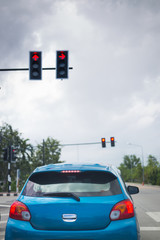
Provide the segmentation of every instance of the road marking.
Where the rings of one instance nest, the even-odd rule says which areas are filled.
[[[0,216],[8,216],[9,214],[10,213],[6,214],[0,214]]]
[[[140,227],[140,230],[143,231],[160,231],[160,227]]]
[[[4,224],[7,223],[7,219],[6,221],[0,221],[0,224]]]
[[[160,212],[146,212],[146,214],[156,221],[156,222],[160,222]]]
[[[0,205],[0,207],[6,207],[10,208],[10,205]]]
[[[18,196],[18,193],[0,193],[0,197],[1,197],[8,196],[6,197],[14,196]]]

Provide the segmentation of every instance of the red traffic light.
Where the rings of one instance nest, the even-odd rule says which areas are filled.
[[[59,79],[67,79],[68,77],[68,55],[69,55],[68,51],[57,51],[56,54],[56,78]]]
[[[34,52],[32,58],[35,62],[36,61],[40,58],[39,57],[37,53],[38,52]]]
[[[58,57],[62,60],[64,60],[66,58],[66,54],[65,56],[64,51],[61,51],[59,56]]]
[[[17,149],[12,147],[11,148],[11,161],[15,161],[17,158],[17,154],[16,156],[17,152]]]
[[[32,51],[34,52],[30,52],[29,57],[29,76],[30,80],[41,80],[42,78],[42,52],[38,51],[40,52]]]
[[[110,138],[111,146],[112,147],[116,146],[115,145],[115,141],[114,137],[112,137]]]
[[[105,148],[106,146],[106,142],[105,138],[101,138],[102,148]]]

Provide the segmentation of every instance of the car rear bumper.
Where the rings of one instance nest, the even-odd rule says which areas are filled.
[[[107,227],[107,228],[100,230],[78,231],[53,231],[37,230],[33,228],[29,222],[22,221],[16,220],[9,218],[8,221],[7,225],[6,230],[5,240],[60,240],[85,240],[100,240],[98,239],[105,240],[125,240],[123,239],[132,240],[139,240],[140,238],[138,231],[135,217],[132,218],[123,220],[116,221],[112,221]]]

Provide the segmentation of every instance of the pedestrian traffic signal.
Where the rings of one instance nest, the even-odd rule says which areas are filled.
[[[30,52],[29,69],[29,74],[30,80],[41,80],[42,78],[42,53],[40,52]]]
[[[106,142],[105,138],[101,138],[102,148],[105,148],[106,146]]]
[[[115,145],[115,141],[114,137],[112,137],[110,138],[111,146],[112,147],[116,146]]]
[[[56,54],[56,78],[59,79],[67,79],[68,77],[68,51],[57,51]]]

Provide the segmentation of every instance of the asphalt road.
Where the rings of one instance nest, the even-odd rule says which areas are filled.
[[[145,186],[139,185],[138,186],[140,189],[140,193],[136,195],[133,195],[133,199],[135,204],[141,231],[141,240],[160,240],[160,187],[149,186],[143,185]],[[17,197],[10,196],[2,197],[0,195],[0,240],[4,240],[4,236],[6,223],[8,218],[9,208],[12,203]]]
[[[4,240],[5,228],[8,217],[10,206],[14,201],[14,199],[15,201],[17,197],[10,196],[6,196],[4,197],[0,196],[0,240]]]
[[[160,240],[160,187],[156,186],[136,185],[140,188],[140,193],[135,195],[132,195],[136,209],[140,226],[142,240]]]

